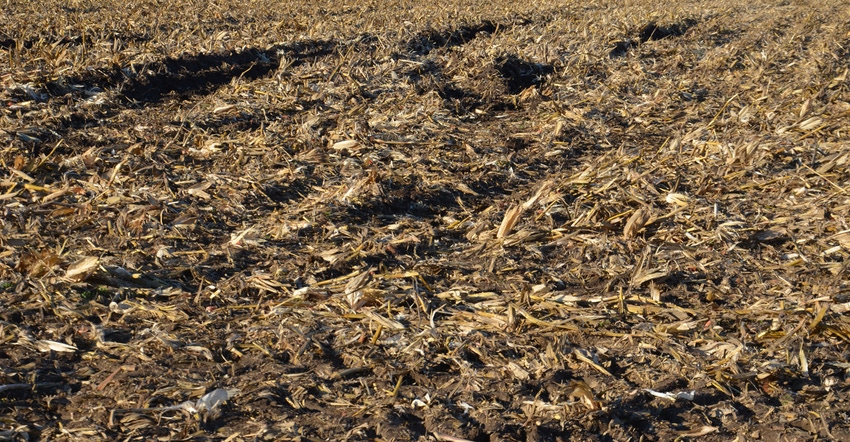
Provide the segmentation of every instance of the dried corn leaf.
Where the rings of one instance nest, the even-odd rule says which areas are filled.
[[[681,437],[698,437],[707,435],[718,431],[719,429],[718,427],[710,426],[706,426],[702,426],[702,427],[690,430],[675,432]]]
[[[585,405],[590,410],[596,410],[600,409],[602,404],[597,400],[590,387],[586,382],[580,381],[574,381],[569,384],[570,391],[567,397],[572,401],[578,401]]]
[[[60,342],[48,340],[41,340],[36,342],[36,345],[39,350],[43,352],[47,352],[51,351],[58,352],[65,352],[72,353],[76,351],[78,347]]]
[[[506,211],[497,233],[496,237],[500,239],[508,235],[513,228],[519,220],[523,212],[523,206],[513,206]]]
[[[373,274],[371,268],[365,270],[354,276],[346,283],[344,291],[345,294],[350,294],[360,290],[366,287],[373,279]]]
[[[357,140],[345,140],[334,143],[331,148],[338,151],[343,150],[347,150],[359,148],[360,144]]]
[[[638,272],[636,272],[632,279],[632,285],[636,286],[648,281],[649,281],[665,277],[670,273],[666,270],[655,268],[657,269],[642,269]]]
[[[808,131],[816,129],[822,125],[824,121],[821,117],[815,116],[801,122],[799,124],[800,129],[805,130],[803,131]]]
[[[681,207],[687,207],[690,203],[690,198],[686,195],[679,193],[671,193],[665,196],[665,200],[668,204],[675,205]]]
[[[99,258],[89,256],[91,257],[85,257],[71,264],[66,271],[65,278],[75,282],[80,282],[85,280],[92,275],[93,272],[98,268]]]
[[[632,238],[636,237],[638,233],[646,224],[650,220],[651,214],[650,209],[642,207],[633,213],[627,221],[623,231],[624,238]]]

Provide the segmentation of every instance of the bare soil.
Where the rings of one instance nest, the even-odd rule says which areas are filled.
[[[0,22],[0,440],[376,440],[391,441],[850,440],[850,320],[850,225],[850,82],[850,9],[844,1],[554,1],[362,1],[5,1]]]

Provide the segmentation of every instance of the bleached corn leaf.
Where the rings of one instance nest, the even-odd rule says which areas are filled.
[[[470,411],[475,410],[475,407],[465,402],[460,401],[462,402],[457,403],[456,405],[464,410],[464,414],[468,414],[469,412]]]
[[[809,377],[809,366],[807,358],[804,351],[804,346],[800,344],[799,353],[800,371],[804,376]]]
[[[174,255],[172,255],[170,250],[167,246],[163,245],[159,245],[157,249],[155,254],[156,258],[161,259],[170,258]]]
[[[359,147],[360,143],[355,140],[344,140],[335,143],[332,145],[332,149],[337,150],[346,150],[353,149]]]
[[[635,286],[642,284],[644,282],[653,280],[661,278],[667,276],[668,272],[666,270],[655,268],[657,269],[642,269],[634,275],[632,282]]]
[[[800,109],[799,114],[799,118],[803,118],[807,115],[809,111],[811,106],[812,100],[811,98],[807,98],[809,99],[805,100]]]
[[[22,192],[20,191],[16,192],[12,192],[10,189],[10,191],[4,194],[0,195],[0,201],[6,200],[14,198],[19,194]]]
[[[203,346],[199,345],[190,344],[183,347],[185,350],[200,354],[208,360],[213,360],[213,356],[211,351],[207,348]]]
[[[18,132],[20,133],[17,133],[18,137],[23,141],[29,143],[41,143],[42,141],[41,139],[27,134],[22,132]]]
[[[95,147],[93,147],[81,154],[70,157],[61,162],[62,166],[73,169],[80,169],[84,170],[92,168],[100,159],[97,151]]]
[[[329,291],[310,286],[306,286],[295,290],[294,290],[292,294],[294,298],[311,298],[309,297],[318,298],[325,298],[329,296]]]
[[[367,190],[367,185],[375,183],[375,176],[371,174],[358,180],[354,183],[350,187],[341,198],[342,201],[348,203],[354,202],[360,194]]]
[[[549,183],[545,183],[538,189],[536,193],[525,202],[523,204],[521,209],[526,210],[530,208],[541,199],[541,198],[549,189],[550,185]]]
[[[523,210],[523,206],[513,206],[506,211],[503,219],[497,232],[497,238],[504,238],[513,228],[521,217]]]
[[[760,242],[767,242],[781,239],[785,237],[784,233],[781,231],[773,229],[766,229],[758,231],[752,235],[753,239]]]
[[[830,309],[834,312],[838,314],[844,314],[848,312],[850,312],[850,302],[846,302],[844,303],[834,304],[830,305]]]
[[[338,261],[342,259],[350,253],[349,251],[342,251],[338,248],[331,248],[333,249],[326,250],[321,252],[320,255],[323,259],[331,264],[335,264]]]
[[[226,402],[226,401],[240,393],[239,389],[232,388],[228,389],[222,388],[217,388],[198,399],[197,403],[195,404],[195,408],[199,411],[206,410],[212,412],[216,412],[217,408]]]
[[[848,71],[850,71],[850,68],[845,68],[843,74],[837,77],[834,77],[830,83],[827,87],[830,89],[832,89],[842,84],[846,81],[848,75]]]
[[[70,265],[66,271],[65,277],[69,280],[76,282],[81,282],[85,280],[97,269],[99,262],[99,258],[89,256],[91,257],[85,257]]]
[[[582,403],[590,410],[596,410],[601,408],[601,404],[595,397],[589,385],[583,381],[573,381],[570,385],[571,390],[568,396],[569,400],[574,401],[578,401]]]
[[[394,330],[404,330],[408,328],[405,325],[398,321],[391,319],[385,317],[373,311],[369,310],[364,312],[365,316],[387,329]]]
[[[816,169],[818,173],[825,174],[836,167],[842,167],[847,165],[850,161],[850,151],[846,151],[830,156],[822,165]]]
[[[651,217],[651,213],[649,209],[645,207],[642,207],[634,212],[630,218],[628,219],[623,231],[623,235],[627,238],[632,238],[636,237],[639,231],[644,227]]]
[[[415,398],[411,403],[411,407],[415,409],[418,408],[427,408],[428,404],[424,401],[420,400],[422,399]]]
[[[695,391],[691,391],[687,392],[684,391],[675,393],[669,393],[660,392],[650,389],[643,389],[647,392],[656,397],[667,399],[673,401],[680,399],[688,401],[693,401],[695,396]]]
[[[807,131],[813,130],[821,126],[823,122],[823,118],[815,116],[805,120],[799,123],[800,129]]]
[[[651,299],[656,302],[660,302],[661,296],[661,292],[657,285],[653,282],[655,281],[650,281],[649,287],[650,295]]]
[[[23,179],[29,183],[31,183],[35,182],[35,179],[29,175],[22,171],[14,168],[8,168],[6,169]]]
[[[692,430],[675,432],[682,437],[697,437],[702,436],[718,431],[719,427],[709,426],[705,426],[705,425],[700,428]]]
[[[227,112],[232,110],[236,108],[236,106],[231,104],[226,104],[228,105],[224,105],[217,107],[213,110],[213,114],[218,114]]]
[[[479,196],[479,194],[473,190],[468,186],[461,182],[459,182],[453,185],[458,189],[456,190],[458,190],[466,194],[474,196]]]
[[[540,296],[549,293],[549,286],[546,284],[539,284],[532,286],[532,294],[534,294]]]
[[[690,198],[684,194],[678,193],[671,193],[665,196],[665,200],[668,204],[675,205],[681,207],[687,207],[690,203]]]
[[[541,240],[546,237],[547,232],[545,231],[526,229],[525,228],[511,235],[506,238],[504,244],[507,246],[524,243],[524,242],[535,241]]]
[[[345,298],[352,310],[358,310],[366,303],[365,298],[362,291],[357,291],[345,294]]]
[[[350,294],[354,292],[358,291],[367,286],[372,280],[372,275],[371,268],[368,269],[353,277],[349,280],[345,287],[345,294]]]
[[[698,348],[707,354],[711,355],[718,359],[725,359],[736,360],[738,355],[744,350],[742,343],[736,340],[730,340],[730,342],[711,341]]]
[[[204,191],[211,187],[212,183],[208,181],[203,182],[199,183],[190,187],[186,190],[188,194],[207,200],[211,198],[210,194]]]
[[[260,233],[253,226],[248,228],[241,231],[235,233],[231,233],[231,238],[228,244],[235,247],[240,247],[246,245],[258,245],[260,241],[259,237]]]
[[[830,238],[836,240],[837,240],[840,246],[850,251],[850,231],[841,231]]]
[[[611,373],[591,358],[584,350],[578,349],[574,349],[573,354],[577,359],[588,364],[593,368],[609,377],[614,377]]]
[[[176,406],[158,407],[153,410],[159,411],[184,410],[190,413],[198,413],[196,406],[196,402],[189,401],[185,401]]]
[[[43,352],[55,351],[56,352],[65,352],[72,353],[76,351],[77,347],[63,343],[55,341],[49,340],[40,340],[35,343],[38,349]]]
[[[125,314],[135,310],[135,306],[122,302],[120,303],[113,301],[109,305],[110,311],[117,314]]]
[[[17,84],[13,85],[13,90],[20,90],[27,94],[30,98],[36,101],[44,101],[48,99],[48,94],[36,89],[34,83],[27,83],[25,84]]]
[[[282,292],[283,284],[276,280],[275,280],[273,275],[260,272],[250,276],[246,280],[251,286],[260,290],[264,290],[276,294],[281,294]]]
[[[527,371],[514,362],[509,362],[508,367],[507,367],[516,379],[523,381],[528,380],[530,376],[528,371]]]

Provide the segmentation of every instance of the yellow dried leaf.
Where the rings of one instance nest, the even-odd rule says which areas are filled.
[[[540,200],[543,195],[548,192],[550,185],[549,183],[545,183],[545,184],[541,186],[535,194],[524,203],[523,202],[522,209],[526,210],[532,207],[536,203]]]
[[[497,238],[504,238],[511,231],[518,221],[523,211],[523,206],[514,206],[506,211],[503,219],[499,228],[497,232]]]
[[[850,231],[842,231],[832,236],[831,239],[837,240],[840,246],[844,247],[845,249],[850,250]]]
[[[336,143],[332,145],[332,149],[337,150],[342,150],[353,149],[359,146],[361,144],[355,140],[343,140]]]
[[[358,291],[364,288],[372,281],[373,277],[372,273],[371,268],[369,268],[349,280],[345,287],[345,293],[348,294]]]
[[[813,99],[809,98],[808,99],[804,101],[799,112],[799,118],[804,118],[808,113],[811,107],[812,100]]]
[[[646,224],[650,219],[651,213],[649,209],[643,207],[634,212],[632,216],[628,220],[624,228],[623,235],[627,238],[632,238],[636,237],[638,233]]]
[[[515,378],[524,381],[528,380],[530,377],[529,372],[527,371],[517,364],[513,362],[509,362],[508,367],[507,367]]]
[[[690,198],[684,194],[678,193],[670,193],[665,197],[665,201],[669,204],[675,205],[681,207],[687,207],[690,202]]]
[[[227,112],[232,110],[236,108],[236,106],[231,104],[227,104],[229,105],[225,105],[217,107],[213,110],[213,114],[218,114]]]
[[[67,352],[72,353],[76,351],[78,347],[60,342],[49,340],[41,340],[37,341],[36,345],[39,350],[43,352]]]
[[[633,281],[633,285],[639,285],[644,282],[653,280],[665,277],[669,274],[667,271],[660,269],[652,269],[650,270],[643,270],[639,272],[634,276]]]
[[[74,207],[61,207],[63,208],[59,208],[52,211],[47,215],[50,217],[60,217],[72,215],[76,210]]]
[[[72,281],[81,282],[88,278],[97,268],[99,263],[99,258],[89,256],[81,259],[70,265],[66,271],[65,277]]]
[[[805,120],[799,123],[800,130],[808,131],[813,130],[819,127],[823,124],[823,118],[815,116]]]
[[[466,194],[475,196],[479,196],[479,194],[473,190],[468,186],[465,184],[461,182],[455,184],[455,187],[460,191]]]
[[[705,425],[700,428],[696,429],[681,431],[677,432],[678,435],[682,437],[698,437],[702,436],[718,431],[718,427],[709,426],[705,426]]]
[[[596,410],[600,409],[602,404],[597,400],[588,384],[582,381],[572,381],[569,386],[571,390],[568,396],[570,401],[578,401],[582,403],[590,410]]]

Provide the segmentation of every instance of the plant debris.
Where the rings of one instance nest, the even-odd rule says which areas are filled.
[[[573,1],[299,2],[184,2],[174,9],[153,1],[7,1],[0,5],[0,214],[0,440],[500,440],[849,440],[850,263],[850,126],[850,11],[844,1]]]

